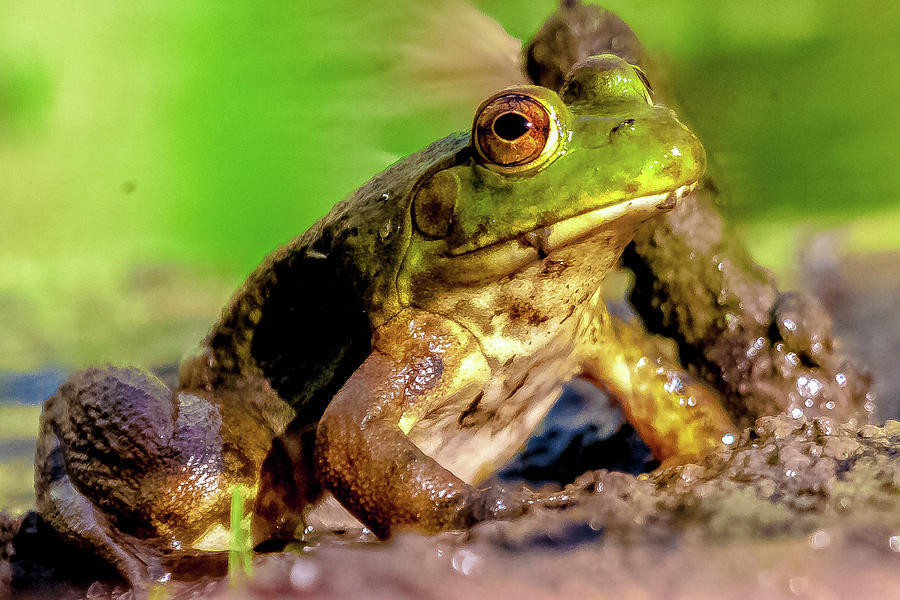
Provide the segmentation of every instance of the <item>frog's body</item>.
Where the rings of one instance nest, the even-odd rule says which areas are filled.
[[[642,74],[609,54],[576,65],[559,95],[533,85],[505,90],[486,100],[477,112],[472,135],[451,135],[389,168],[336,207],[304,234],[269,257],[245,283],[212,331],[201,354],[185,364],[175,393],[137,370],[95,369],[73,376],[45,406],[37,458],[36,482],[39,510],[65,534],[106,555],[135,583],[169,569],[170,559],[220,547],[233,487],[240,483],[252,489],[254,542],[290,539],[308,507],[328,492],[381,537],[402,526],[432,532],[525,511],[530,497],[475,486],[519,448],[570,378],[581,373],[615,394],[627,416],[661,460],[699,454],[715,446],[732,425],[707,390],[617,336],[616,325],[605,309],[599,286],[642,221],[672,206],[703,174],[703,148],[667,108],[651,104]]]

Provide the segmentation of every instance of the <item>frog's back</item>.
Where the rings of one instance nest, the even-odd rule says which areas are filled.
[[[206,339],[215,379],[231,377],[264,377],[278,395],[296,409],[300,423],[316,423],[332,397],[370,354],[373,328],[400,310],[395,279],[410,236],[409,192],[422,175],[457,157],[469,140],[460,134],[448,137],[391,166],[341,202],[303,234],[269,255],[237,292]]]

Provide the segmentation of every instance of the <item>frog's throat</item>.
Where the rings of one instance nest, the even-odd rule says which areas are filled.
[[[481,247],[455,252],[451,250],[449,254],[456,258],[460,258],[485,252],[494,252],[507,247],[510,253],[514,254],[517,247],[533,255],[533,249],[537,250],[541,258],[552,250],[568,245],[582,239],[603,225],[633,214],[644,214],[647,219],[655,214],[673,209],[684,195],[689,193],[697,186],[696,181],[671,191],[624,200],[587,211],[523,233],[511,238],[503,239]]]
[[[544,258],[552,251],[580,240],[604,224],[609,223],[627,215],[657,209],[661,212],[673,209],[685,194],[689,193],[697,186],[696,182],[679,187],[671,192],[666,192],[627,200],[586,212],[528,232],[517,237],[521,244],[535,248],[540,258]]]
[[[623,217],[642,215],[643,220],[672,209],[682,197],[694,189],[698,182],[691,182],[672,191],[625,200],[573,216],[502,241],[454,255],[450,253],[434,260],[435,272],[441,273],[444,279],[461,284],[474,284],[516,271],[535,261],[546,257],[555,250],[588,238],[596,231]]]

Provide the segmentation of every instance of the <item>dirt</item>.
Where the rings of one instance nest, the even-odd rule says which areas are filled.
[[[288,553],[256,557],[252,578],[236,583],[214,578],[187,584],[170,584],[166,593],[187,597],[294,597],[443,598],[467,594],[475,598],[550,598],[581,594],[591,597],[745,598],[797,598],[890,597],[900,585],[900,461],[900,425],[891,421],[884,427],[839,428],[827,419],[812,422],[765,417],[736,441],[734,450],[694,465],[646,474],[657,466],[639,438],[622,422],[621,415],[590,387],[576,383],[524,451],[498,475],[498,481],[527,481],[532,487],[569,485],[572,502],[564,511],[539,511],[513,522],[485,523],[468,532],[432,537],[403,533],[387,543],[357,542],[353,535],[323,537],[300,554]],[[870,365],[875,374],[881,418],[900,417],[900,396],[889,393],[899,385],[894,348],[900,338],[895,319],[900,278],[885,277],[897,256],[822,258],[820,251],[802,262],[804,288],[817,294],[834,317],[836,332],[847,348]],[[129,598],[125,586],[108,567],[81,551],[67,546],[33,513],[15,518],[0,512],[0,597]]]
[[[639,475],[603,470],[589,471],[564,490],[571,500],[563,510],[541,509],[514,521],[484,523],[465,533],[452,533],[430,538],[410,533],[399,535],[389,542],[353,542],[353,536],[325,536],[301,552],[257,556],[252,577],[169,584],[165,590],[174,597],[252,598],[287,597],[447,598],[467,594],[474,598],[552,598],[580,594],[594,598],[703,597],[840,598],[853,591],[859,597],[876,597],[900,583],[900,422],[890,421],[884,426],[836,427],[826,419],[800,421],[783,417],[764,417],[740,436],[733,449],[708,457],[702,464],[681,466]],[[126,588],[99,564],[59,543],[36,516],[29,516],[21,523],[1,519],[4,583],[17,593],[54,594],[64,597],[122,598]],[[49,584],[63,579],[72,587]],[[10,549],[10,533],[18,529]]]
[[[888,597],[900,582],[900,464],[900,423],[832,431],[823,420],[802,423],[782,418],[764,418],[741,436],[733,450],[708,458],[704,463],[660,471],[648,477],[599,470],[584,475],[568,489],[573,503],[562,511],[538,511],[516,521],[484,523],[467,534],[450,534],[429,538],[407,533],[386,544],[348,544],[325,541],[306,555],[274,555],[257,559],[253,578],[230,588],[226,581],[184,591],[219,598],[247,597],[396,598],[561,598],[576,595],[594,598],[759,598],[805,598]]]
[[[216,578],[168,585],[165,592],[177,597],[251,598],[278,595],[285,597],[447,598],[467,594],[474,598],[551,598],[580,594],[595,598],[706,598],[797,598],[890,597],[900,585],[900,424],[891,421],[884,427],[839,428],[827,419],[808,421],[765,417],[735,442],[734,449],[694,465],[645,474],[657,466],[639,438],[622,421],[620,413],[588,386],[576,383],[552,412],[539,434],[498,476],[498,481],[526,481],[533,487],[570,485],[571,504],[562,511],[537,511],[517,521],[482,524],[471,531],[428,538],[407,532],[386,543],[356,541],[355,535],[324,536],[301,553],[265,554],[254,559],[253,577],[236,582]],[[80,550],[65,546],[34,513],[14,518],[0,512],[0,597],[130,598],[126,587],[109,568]],[[900,398],[889,394],[898,385],[894,359],[878,348],[891,348],[900,337],[890,325],[900,282],[879,276],[873,288],[865,274],[880,270],[862,269],[852,257],[804,267],[809,291],[816,292],[834,316],[836,329],[846,345],[874,367],[882,417],[900,416]],[[876,264],[890,264],[892,257],[874,258]]]

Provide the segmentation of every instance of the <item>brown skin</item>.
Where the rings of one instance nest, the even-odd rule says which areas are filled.
[[[668,198],[559,244],[551,227],[521,235],[521,245],[534,251],[527,262],[499,273],[491,260],[417,270],[398,257],[419,232],[436,239],[449,232],[447,195],[460,192],[455,178],[433,173],[472,160],[467,138],[450,136],[380,174],[303,235],[268,258],[239,291],[208,338],[202,354],[184,364],[176,391],[136,369],[93,369],[72,376],[45,405],[36,457],[36,488],[39,511],[66,537],[107,558],[135,585],[198,568],[209,574],[208,550],[223,545],[233,487],[241,484],[253,492],[253,539],[273,549],[293,538],[306,513],[326,490],[381,537],[406,526],[427,532],[467,526],[482,519],[518,515],[541,498],[479,487],[478,482],[520,446],[569,378],[580,373],[618,398],[627,417],[661,460],[680,463],[719,447],[721,436],[735,429],[713,390],[689,376],[637,327],[608,316],[598,287],[642,222],[676,203]],[[827,318],[808,299],[778,293],[771,281],[722,230],[717,210],[692,198],[655,228],[643,227],[629,261],[638,276],[634,302],[649,326],[676,339],[684,363],[719,387],[734,418],[742,423],[759,413],[784,411],[803,377],[824,383],[806,414],[853,415],[865,394],[866,381],[841,364],[833,350]],[[543,28],[528,54],[545,65],[529,72],[556,88],[573,62],[599,51],[621,52],[643,65],[638,42],[624,23],[598,8],[572,5]],[[410,228],[412,197],[429,220],[416,231]],[[618,125],[604,135],[633,135]]]
[[[318,480],[379,536],[386,537],[397,526],[415,524],[418,529],[428,532],[464,527],[480,520],[475,513],[484,509],[479,491],[456,476],[423,453],[397,425],[403,413],[410,410],[425,412],[440,408],[445,399],[457,393],[456,376],[467,360],[483,361],[477,342],[469,332],[452,322],[426,312],[407,309],[377,330],[374,350],[328,406],[317,429],[315,454]],[[472,388],[476,383],[468,379],[462,385]],[[388,477],[369,477],[377,473],[386,473]]]
[[[294,538],[306,515],[328,492],[381,538],[404,527],[429,532],[464,527],[485,519],[518,515],[540,499],[522,493],[477,487],[518,450],[573,376],[584,375],[617,395],[627,415],[661,460],[680,461],[714,450],[734,427],[720,405],[667,359],[634,343],[607,315],[601,283],[643,221],[674,207],[702,174],[704,154],[699,142],[666,107],[649,103],[643,78],[618,57],[604,56],[577,65],[562,99],[546,88],[511,88],[487,99],[475,116],[475,148],[468,134],[448,136],[375,177],[298,238],[271,255],[247,280],[211,331],[201,353],[183,365],[176,391],[135,369],[94,369],[74,375],[45,405],[36,460],[37,505],[41,513],[66,536],[112,561],[134,585],[182,572],[199,553],[227,547],[228,511],[236,485],[249,489],[253,540],[268,549]],[[543,121],[528,110],[547,111]],[[502,163],[481,152],[487,147]]]

